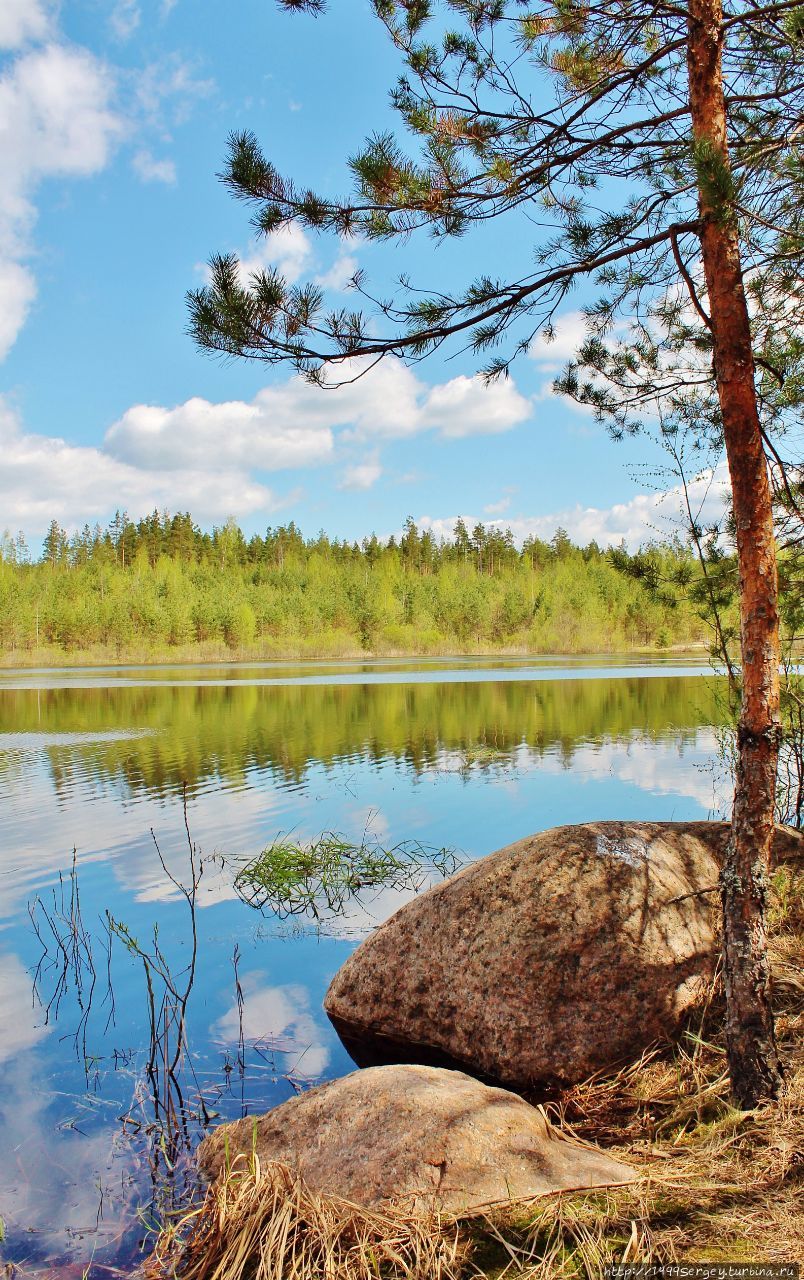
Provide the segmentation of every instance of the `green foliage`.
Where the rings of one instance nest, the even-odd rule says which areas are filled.
[[[733,173],[725,159],[720,148],[708,138],[701,138],[693,144],[693,161],[704,208],[713,213],[717,220],[724,223],[733,219],[736,190]]]
[[[456,653],[508,648],[529,652],[589,652],[699,644],[706,636],[697,595],[678,588],[696,577],[696,565],[686,547],[657,545],[632,555],[622,549],[603,551],[594,543],[579,549],[560,528],[550,543],[530,538],[519,551],[510,532],[477,524],[470,533],[459,520],[453,541],[440,541],[408,519],[400,539],[365,538],[361,545],[320,536],[306,540],[293,522],[247,539],[232,519],[210,533],[201,531],[188,515],[151,514],[135,524],[122,513],[104,530],[97,527],[69,540],[62,530],[48,539],[40,562],[32,565],[13,558],[0,560],[0,651],[7,661],[57,660],[62,654],[122,657],[320,656],[356,653]],[[730,593],[725,604],[727,614],[735,611]]]

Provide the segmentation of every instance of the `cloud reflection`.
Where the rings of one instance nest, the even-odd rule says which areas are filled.
[[[5,1156],[0,1174],[0,1199],[9,1243],[17,1257],[25,1239],[25,1255],[35,1261],[36,1253],[88,1261],[89,1252],[116,1240],[123,1222],[130,1218],[131,1206],[124,1212],[120,1199],[122,1184],[117,1152],[119,1126],[98,1128],[100,1104],[92,1095],[67,1095],[57,1090],[60,1116],[53,1110],[54,1092],[38,1086],[36,1081],[48,1081],[52,1068],[39,1053],[22,1054],[4,1068],[0,1115]],[[104,1108],[103,1123],[113,1113]]]
[[[20,1053],[33,1047],[48,1035],[50,1029],[37,1020],[37,1010],[33,1007],[31,978],[17,957],[11,954],[0,955],[0,1057],[0,1064],[6,1063]]]
[[[241,979],[244,1001],[242,1013],[242,1034],[244,1042],[252,1044],[266,1042],[285,1057],[285,1068],[288,1074],[317,1078],[324,1074],[330,1059],[330,1049],[324,1041],[324,1032],[316,1023],[310,1009],[310,996],[307,988],[299,984],[272,986],[259,984],[265,975],[259,971],[253,971]],[[237,1045],[241,1034],[241,1017],[237,1003],[233,1002],[230,1008],[211,1028],[211,1035],[228,1046]]]
[[[475,763],[462,751],[442,750],[431,772],[459,773],[468,776],[474,773],[486,773],[490,781],[516,781],[516,776],[529,772],[558,775],[569,772],[581,782],[588,780],[601,781],[610,778],[635,787],[646,794],[672,796],[692,800],[706,812],[719,811],[722,799],[711,764],[717,756],[717,736],[713,729],[705,727],[658,740],[640,733],[575,743],[570,761],[556,750],[536,751],[524,743]]]

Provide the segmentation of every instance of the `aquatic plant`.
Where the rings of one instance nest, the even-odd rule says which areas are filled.
[[[219,1075],[204,1071],[200,1080],[188,1041],[187,1018],[196,979],[199,942],[197,924],[198,894],[206,863],[190,832],[185,786],[182,805],[189,864],[184,880],[172,873],[152,828],[151,839],[163,876],[187,908],[166,948],[156,923],[146,936],[136,937],[130,926],[106,909],[96,922],[84,923],[77,853],[74,849],[69,873],[59,873],[57,886],[44,896],[38,894],[27,904],[31,927],[42,949],[33,974],[33,1000],[42,1008],[46,1025],[76,1018],[75,1028],[61,1037],[72,1041],[86,1076],[87,1089],[98,1089],[101,1071],[108,1066],[133,1082],[130,1101],[118,1117],[121,1135],[128,1141],[130,1166],[139,1171],[141,1189],[149,1198],[140,1204],[136,1214],[149,1231],[195,1200],[197,1181],[193,1152],[199,1137],[217,1114],[218,1099],[232,1088],[231,1075],[236,1071],[243,1086],[247,1072],[243,1021],[243,992],[238,970],[239,947],[233,953],[235,995],[239,1017],[238,1050],[233,1064],[226,1055]],[[129,1003],[140,1001],[149,1037],[141,1049],[115,1047],[111,1054],[92,1050],[116,1022],[117,956],[131,961],[143,975],[138,996],[127,993]],[[271,1044],[250,1046],[259,1057]],[[76,1106],[86,1105],[77,1096]]]
[[[404,841],[385,849],[379,841],[365,833],[359,844],[350,841],[342,835],[329,831],[306,843],[279,837],[256,858],[238,871],[234,884],[238,895],[250,906],[261,909],[268,908],[280,917],[306,914],[319,921],[325,915],[338,915],[365,890],[385,888],[416,891],[430,884],[434,876],[446,877],[457,871],[459,860],[454,849],[427,846],[417,841]]]

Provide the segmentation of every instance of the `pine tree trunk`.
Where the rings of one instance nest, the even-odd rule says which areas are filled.
[[[691,118],[698,162],[702,253],[712,325],[714,364],[731,483],[739,570],[743,691],[738,733],[738,758],[731,834],[721,881],[727,1048],[733,1095],[746,1108],[779,1094],[782,1076],[775,1038],[770,994],[765,921],[766,883],[770,864],[779,735],[779,653],[777,568],[770,488],[758,417],[750,327],[741,269],[737,219],[727,195],[729,168],[721,61],[723,34],[721,0],[692,0],[689,6],[688,61]]]

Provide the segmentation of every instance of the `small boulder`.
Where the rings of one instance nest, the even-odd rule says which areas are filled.
[[[356,1062],[419,1061],[463,1067],[477,1075],[525,1091],[548,1084],[575,1082],[637,1055],[653,1042],[672,1036],[713,975],[718,953],[719,863],[728,830],[726,823],[652,823],[608,821],[557,828],[526,838],[479,861],[404,906],[360,945],[334,978],[324,1001],[327,1012]]]
[[[338,1196],[368,1209],[392,1202],[461,1215],[495,1202],[529,1199],[564,1189],[609,1186],[632,1182],[638,1175],[630,1167],[595,1149],[575,1145],[555,1131],[541,1112],[512,1093],[484,1085],[461,1072],[422,1066],[383,1066],[357,1072],[301,1094],[260,1117],[243,1119],[217,1128],[199,1145],[198,1162],[206,1177],[214,1178],[229,1159],[256,1152],[262,1164],[279,1161],[298,1173],[313,1192]]]

